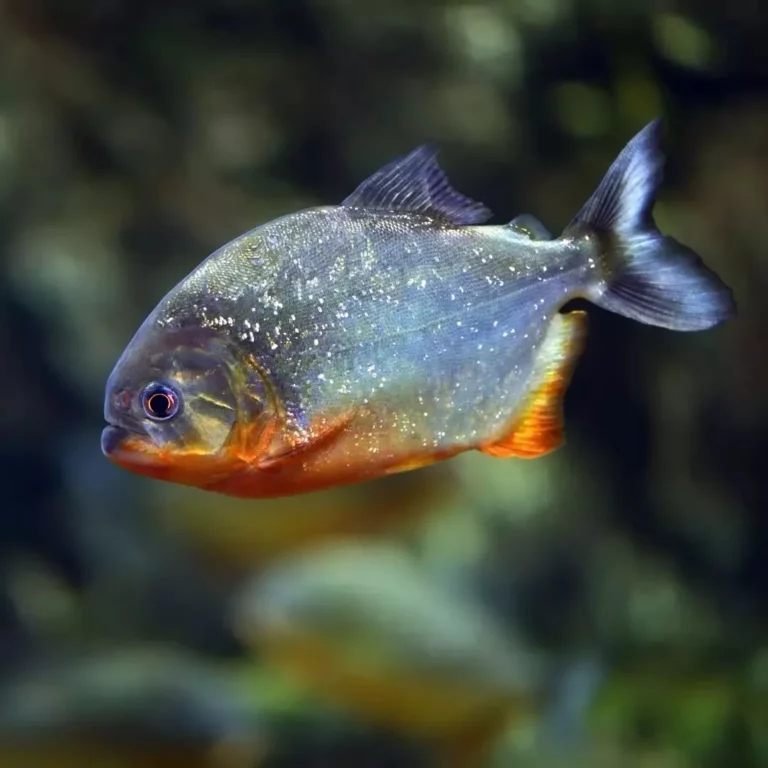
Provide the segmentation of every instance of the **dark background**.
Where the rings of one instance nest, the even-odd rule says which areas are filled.
[[[438,610],[461,617],[460,601],[480,606],[516,655],[544,651],[561,672],[547,677],[545,701],[521,691],[534,714],[493,735],[496,765],[768,766],[768,303],[768,12],[758,0],[684,2],[636,0],[405,1],[298,0],[150,2],[146,0],[3,0],[0,8],[0,765],[422,766],[444,752],[407,726],[368,716],[355,701],[332,702],[272,656],[231,618],[245,586],[275,567],[292,590],[307,587],[287,566],[323,545],[314,529],[349,530],[361,554],[328,590],[354,590],[369,547],[391,546],[413,558]],[[314,204],[338,202],[381,164],[425,141],[435,142],[454,186],[493,208],[498,223],[530,211],[557,232],[588,197],[616,153],[641,126],[658,115],[666,119],[669,162],[656,216],[661,228],[695,248],[735,291],[739,318],[707,334],[673,334],[591,308],[589,344],[567,398],[567,447],[537,462],[500,461],[477,455],[367,486],[271,502],[240,502],[135,477],[110,465],[99,450],[104,382],[136,327],[167,290],[218,245],[274,216]],[[402,660],[396,639],[377,635],[376,622],[349,602],[345,630],[327,635],[342,660],[353,635],[388,649],[372,666],[383,681],[416,679],[421,659]],[[384,570],[369,612],[384,604],[439,654],[445,636],[400,601],[413,577]],[[297,608],[292,631],[314,637],[319,631]],[[493,686],[469,673],[471,685],[482,692]]]

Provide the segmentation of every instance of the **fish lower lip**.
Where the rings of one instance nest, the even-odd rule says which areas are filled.
[[[101,440],[101,447],[103,452],[106,456],[110,456],[118,449],[121,444],[131,433],[125,428],[113,425],[109,425],[103,429]]]

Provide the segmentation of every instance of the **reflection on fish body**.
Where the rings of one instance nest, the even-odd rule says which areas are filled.
[[[537,457],[563,443],[562,400],[585,337],[585,312],[560,313],[561,307],[576,296],[642,322],[676,330],[704,330],[730,318],[736,310],[730,292],[693,252],[657,231],[650,215],[661,169],[657,122],[646,127],[623,150],[592,197],[557,240],[531,215],[500,226],[482,226],[491,212],[451,189],[430,148],[423,147],[379,170],[339,206],[313,208],[279,218],[241,236],[210,256],[162,300],[138,331],[114,369],[107,386],[103,449],[112,460],[139,473],[239,496],[268,497],[314,490],[415,468],[476,448],[494,456]]]

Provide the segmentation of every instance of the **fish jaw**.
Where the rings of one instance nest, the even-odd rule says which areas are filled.
[[[205,489],[243,471],[248,466],[244,459],[230,451],[215,455],[205,452],[179,448],[175,446],[158,447],[149,436],[110,423],[102,432],[101,445],[104,455],[116,465],[131,472],[156,479]]]
[[[121,427],[114,425],[109,425],[103,429],[101,439],[101,445],[102,451],[107,458],[114,459],[119,458],[120,447],[123,442],[129,435],[129,431]]]
[[[132,472],[163,480],[182,482],[179,475],[179,460],[167,450],[161,449],[147,436],[116,425],[110,424],[102,431],[101,444],[102,451],[107,458],[117,465]],[[185,484],[195,485],[194,478],[191,474]]]

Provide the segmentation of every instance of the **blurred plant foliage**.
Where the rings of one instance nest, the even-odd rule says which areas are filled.
[[[187,0],[5,0],[0,3],[0,516],[0,766],[10,766],[470,766],[706,768],[768,766],[768,487],[764,478],[768,451],[768,255],[768,16],[758,2],[602,0],[385,0]],[[589,345],[567,400],[567,447],[538,462],[499,461],[475,454],[415,473],[327,493],[266,502],[238,502],[127,475],[102,459],[98,442],[104,381],[132,332],[163,293],[219,244],[271,217],[310,205],[337,201],[384,162],[428,139],[443,148],[441,159],[458,189],[488,203],[503,221],[530,210],[556,231],[582,204],[619,148],[646,121],[659,114],[669,123],[667,184],[655,212],[662,228],[698,250],[735,290],[741,314],[731,325],[699,337],[665,333],[591,310]]]

